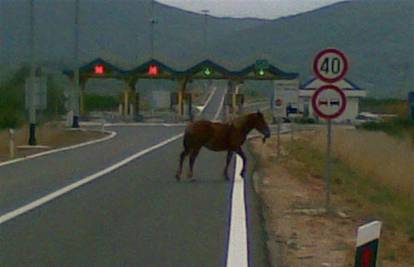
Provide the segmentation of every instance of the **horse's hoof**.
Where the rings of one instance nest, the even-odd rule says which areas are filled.
[[[175,174],[177,175],[175,177],[177,182],[179,182],[181,178],[179,174]]]
[[[243,170],[240,172],[240,176],[244,178],[245,178],[246,173],[245,170]]]
[[[196,179],[194,178],[190,178],[189,181],[191,183],[196,182]]]

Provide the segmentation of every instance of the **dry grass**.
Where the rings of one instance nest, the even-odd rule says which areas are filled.
[[[380,258],[381,266],[414,266],[414,258],[412,252],[414,248],[414,201],[410,201],[408,197],[412,187],[404,188],[403,184],[412,185],[413,172],[408,172],[412,166],[412,151],[408,150],[406,146],[386,135],[379,133],[372,133],[349,131],[337,128],[334,132],[336,149],[335,153],[339,157],[334,157],[332,164],[332,203],[335,208],[343,209],[351,215],[355,228],[364,223],[374,220],[381,220],[384,224],[381,239]],[[283,146],[287,149],[287,166],[290,173],[295,177],[307,183],[311,183],[316,178],[321,180],[324,174],[326,139],[325,134],[320,131],[305,133],[294,141],[284,142]],[[391,180],[385,173],[393,171],[398,168],[400,177]],[[293,164],[296,160],[302,164]],[[375,164],[378,157],[380,162]],[[389,154],[387,158],[384,154]]]
[[[335,156],[354,168],[364,176],[371,177],[385,185],[390,186],[398,193],[407,196],[414,195],[414,151],[409,140],[399,140],[381,132],[375,132],[348,130],[346,129],[334,128],[333,135],[333,148]],[[326,132],[316,132],[309,139],[314,147],[325,149],[326,145]]]
[[[42,145],[49,146],[50,148],[54,148],[72,145],[87,141],[96,139],[104,136],[104,133],[84,131],[67,131],[62,125],[49,123],[42,126],[38,127],[36,132],[37,144]],[[7,130],[0,131],[0,162],[9,159],[9,134]],[[15,131],[15,140],[16,146],[27,145],[29,136],[28,127],[26,126]],[[39,149],[21,150],[17,148],[16,157],[20,157],[39,152]]]

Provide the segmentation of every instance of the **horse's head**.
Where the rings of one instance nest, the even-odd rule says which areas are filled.
[[[270,137],[271,134],[270,129],[267,124],[263,115],[259,110],[257,113],[254,113],[255,118],[254,121],[255,122],[254,127],[255,129],[264,135],[264,140]]]

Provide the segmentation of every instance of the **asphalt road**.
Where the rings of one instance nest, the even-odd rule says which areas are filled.
[[[222,173],[226,154],[202,150],[195,166],[195,183],[183,182],[177,183],[174,178],[183,139],[179,139],[150,152],[103,176],[30,211],[0,224],[0,266],[164,266],[185,266],[204,267],[225,266],[228,246],[232,184],[223,180]],[[112,129],[119,133],[115,138],[101,143],[0,167],[0,216],[5,214],[40,197],[108,167],[136,153],[161,142],[182,132],[184,127],[117,127]],[[246,187],[249,258],[250,266],[267,266],[264,245],[264,237],[258,211],[258,203],[248,178]],[[224,89],[218,89],[204,111],[204,117],[212,119],[221,117],[218,111],[224,93]]]

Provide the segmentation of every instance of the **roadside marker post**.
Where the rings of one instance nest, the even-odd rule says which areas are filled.
[[[9,154],[10,158],[14,158],[15,156],[15,133],[14,129],[9,129]]]
[[[374,221],[364,225],[358,228],[357,235],[356,249],[355,260],[355,267],[376,267],[378,251],[379,240],[381,229],[382,223],[378,221]]]
[[[331,193],[331,168],[332,134],[332,120],[340,116],[346,110],[347,100],[345,94],[341,89],[330,83],[334,83],[344,78],[348,70],[348,60],[344,53],[334,48],[329,48],[319,52],[316,56],[313,63],[313,71],[318,78],[328,84],[320,87],[313,95],[311,100],[313,109],[316,114],[327,121],[327,139],[326,160],[324,176],[326,187],[325,208],[328,213],[331,209],[330,199]]]

